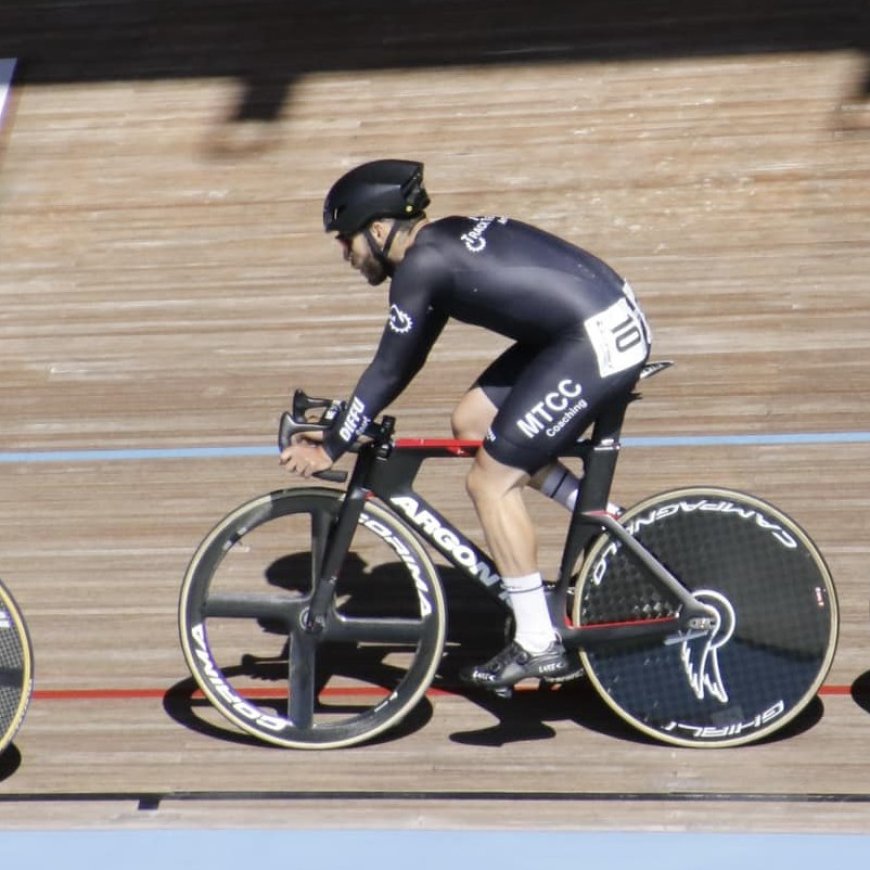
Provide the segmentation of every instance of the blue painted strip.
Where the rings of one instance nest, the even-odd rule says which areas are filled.
[[[306,831],[302,830],[151,830],[143,831],[59,831],[3,832],[2,843],[4,868],[63,866],[67,870],[99,870],[122,867],[126,870],[143,870],[200,867],[210,870],[237,870],[253,862],[260,866],[288,864],[354,868],[362,870],[403,870],[412,865],[418,870],[442,870],[446,867],[473,868],[492,866],[504,870],[524,870],[541,865],[639,867],[645,870],[678,870],[701,867],[705,870],[729,870],[774,865],[799,870],[815,870],[823,866],[866,867],[870,858],[870,836],[814,834],[735,834],[656,832],[473,831],[345,830]]]
[[[276,446],[234,446],[198,447],[61,450],[0,452],[0,464],[58,463],[165,460],[184,459],[221,459],[241,457],[277,456]],[[687,447],[828,445],[870,443],[870,432],[851,432],[805,433],[778,433],[743,435],[672,436],[627,437],[622,440],[625,446],[649,448]]]
[[[239,446],[241,447],[200,447],[178,448],[128,449],[107,449],[13,452],[0,453],[0,463],[11,464],[64,462],[78,462],[142,460],[196,459],[247,457],[254,456],[277,456],[277,447]]]
[[[739,435],[638,437],[625,437],[622,443],[628,446],[653,447],[711,446],[749,446],[826,444],[849,443],[870,443],[870,432],[831,432],[829,433],[798,433]]]

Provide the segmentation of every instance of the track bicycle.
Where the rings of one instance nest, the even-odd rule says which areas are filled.
[[[511,613],[492,559],[412,488],[423,461],[472,456],[480,444],[451,440],[395,439],[393,416],[371,422],[354,447],[355,461],[345,487],[307,486],[282,489],[247,501],[218,523],[194,552],[180,589],[179,620],[182,648],[193,676],[212,705],[239,728],[268,743],[287,748],[340,748],[366,741],[396,725],[416,706],[433,682],[445,649],[447,614],[444,590],[429,547]],[[567,455],[582,460],[584,474],[580,496],[569,522],[557,579],[546,586],[552,620],[567,650],[575,650],[592,685],[621,719],[664,743],[689,747],[730,747],[765,738],[792,720],[813,700],[832,663],[838,632],[837,600],[829,569],[808,535],[781,510],[751,495],[721,487],[690,486],[648,497],[616,517],[606,512],[627,406],[640,395],[635,391],[605,411]],[[298,392],[280,424],[279,447],[286,445],[294,433],[327,428],[342,406]],[[649,377],[672,363],[648,363],[640,377]],[[332,469],[319,476],[344,483],[346,474]]]
[[[27,627],[22,614],[8,589],[0,582],[0,755],[8,747],[17,732],[24,718],[32,692],[33,670],[33,660],[32,647]]]

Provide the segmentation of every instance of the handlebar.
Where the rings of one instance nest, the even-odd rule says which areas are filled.
[[[329,399],[311,397],[298,388],[293,394],[292,411],[285,411],[280,417],[278,437],[278,447],[281,452],[288,446],[295,435],[307,432],[327,432],[345,409],[345,402]],[[381,455],[386,455],[391,447],[396,418],[385,415],[381,420],[369,422],[365,429],[358,437],[369,439],[374,442]],[[344,482],[347,478],[347,472],[330,470],[313,474],[317,478],[335,482]],[[316,421],[306,418],[307,412],[322,408],[321,416]],[[349,446],[349,452],[358,452],[359,443]]]
[[[314,431],[327,432],[332,422],[343,411],[343,403],[327,399],[311,397],[298,388],[293,394],[292,412],[286,411],[282,413],[279,424],[278,441],[279,451],[283,451],[291,442],[294,435]],[[313,476],[328,481],[342,483],[348,478],[346,472],[329,469]],[[305,415],[313,409],[324,409],[317,421],[308,420]]]
[[[279,425],[278,442],[279,450],[284,450],[290,443],[293,436],[304,432],[317,431],[326,432],[330,427],[331,423],[342,410],[342,404],[328,399],[320,399],[307,396],[302,390],[296,390],[293,397],[292,412],[286,411],[282,414]],[[306,419],[306,412],[317,408],[325,409],[317,421]]]

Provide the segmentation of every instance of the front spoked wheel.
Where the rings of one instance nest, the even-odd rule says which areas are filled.
[[[30,637],[22,614],[8,589],[0,582],[0,754],[9,745],[20,727],[27,710],[32,691],[33,671],[33,657]]]
[[[712,629],[671,634],[662,641],[596,649],[581,654],[588,674],[604,699],[619,716],[649,735],[671,744],[695,747],[722,747],[749,743],[775,732],[799,714],[816,695],[831,665],[838,635],[838,607],[830,572],[817,548],[801,528],[778,509],[748,494],[717,488],[690,488],[664,493],[641,502],[621,516],[619,522],[715,614]],[[617,624],[675,616],[679,607],[619,543],[605,533],[593,547],[577,581],[573,619],[577,625]]]
[[[181,587],[179,621],[183,651],[193,676],[214,707],[241,729],[269,743],[288,748],[337,748],[365,741],[398,723],[420,700],[433,679],[443,651],[446,628],[446,608],[440,580],[431,559],[411,531],[376,501],[367,502],[337,581],[325,625],[310,628],[306,612],[317,583],[330,529],[342,503],[343,493],[328,488],[286,489],[247,502],[219,523],[194,554]]]

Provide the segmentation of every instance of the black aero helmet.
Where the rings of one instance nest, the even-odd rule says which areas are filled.
[[[324,229],[328,232],[334,231],[347,236],[357,233],[373,221],[380,218],[411,218],[421,214],[430,201],[423,185],[423,164],[415,161],[383,159],[365,163],[348,172],[333,185],[325,199],[323,214]]]

